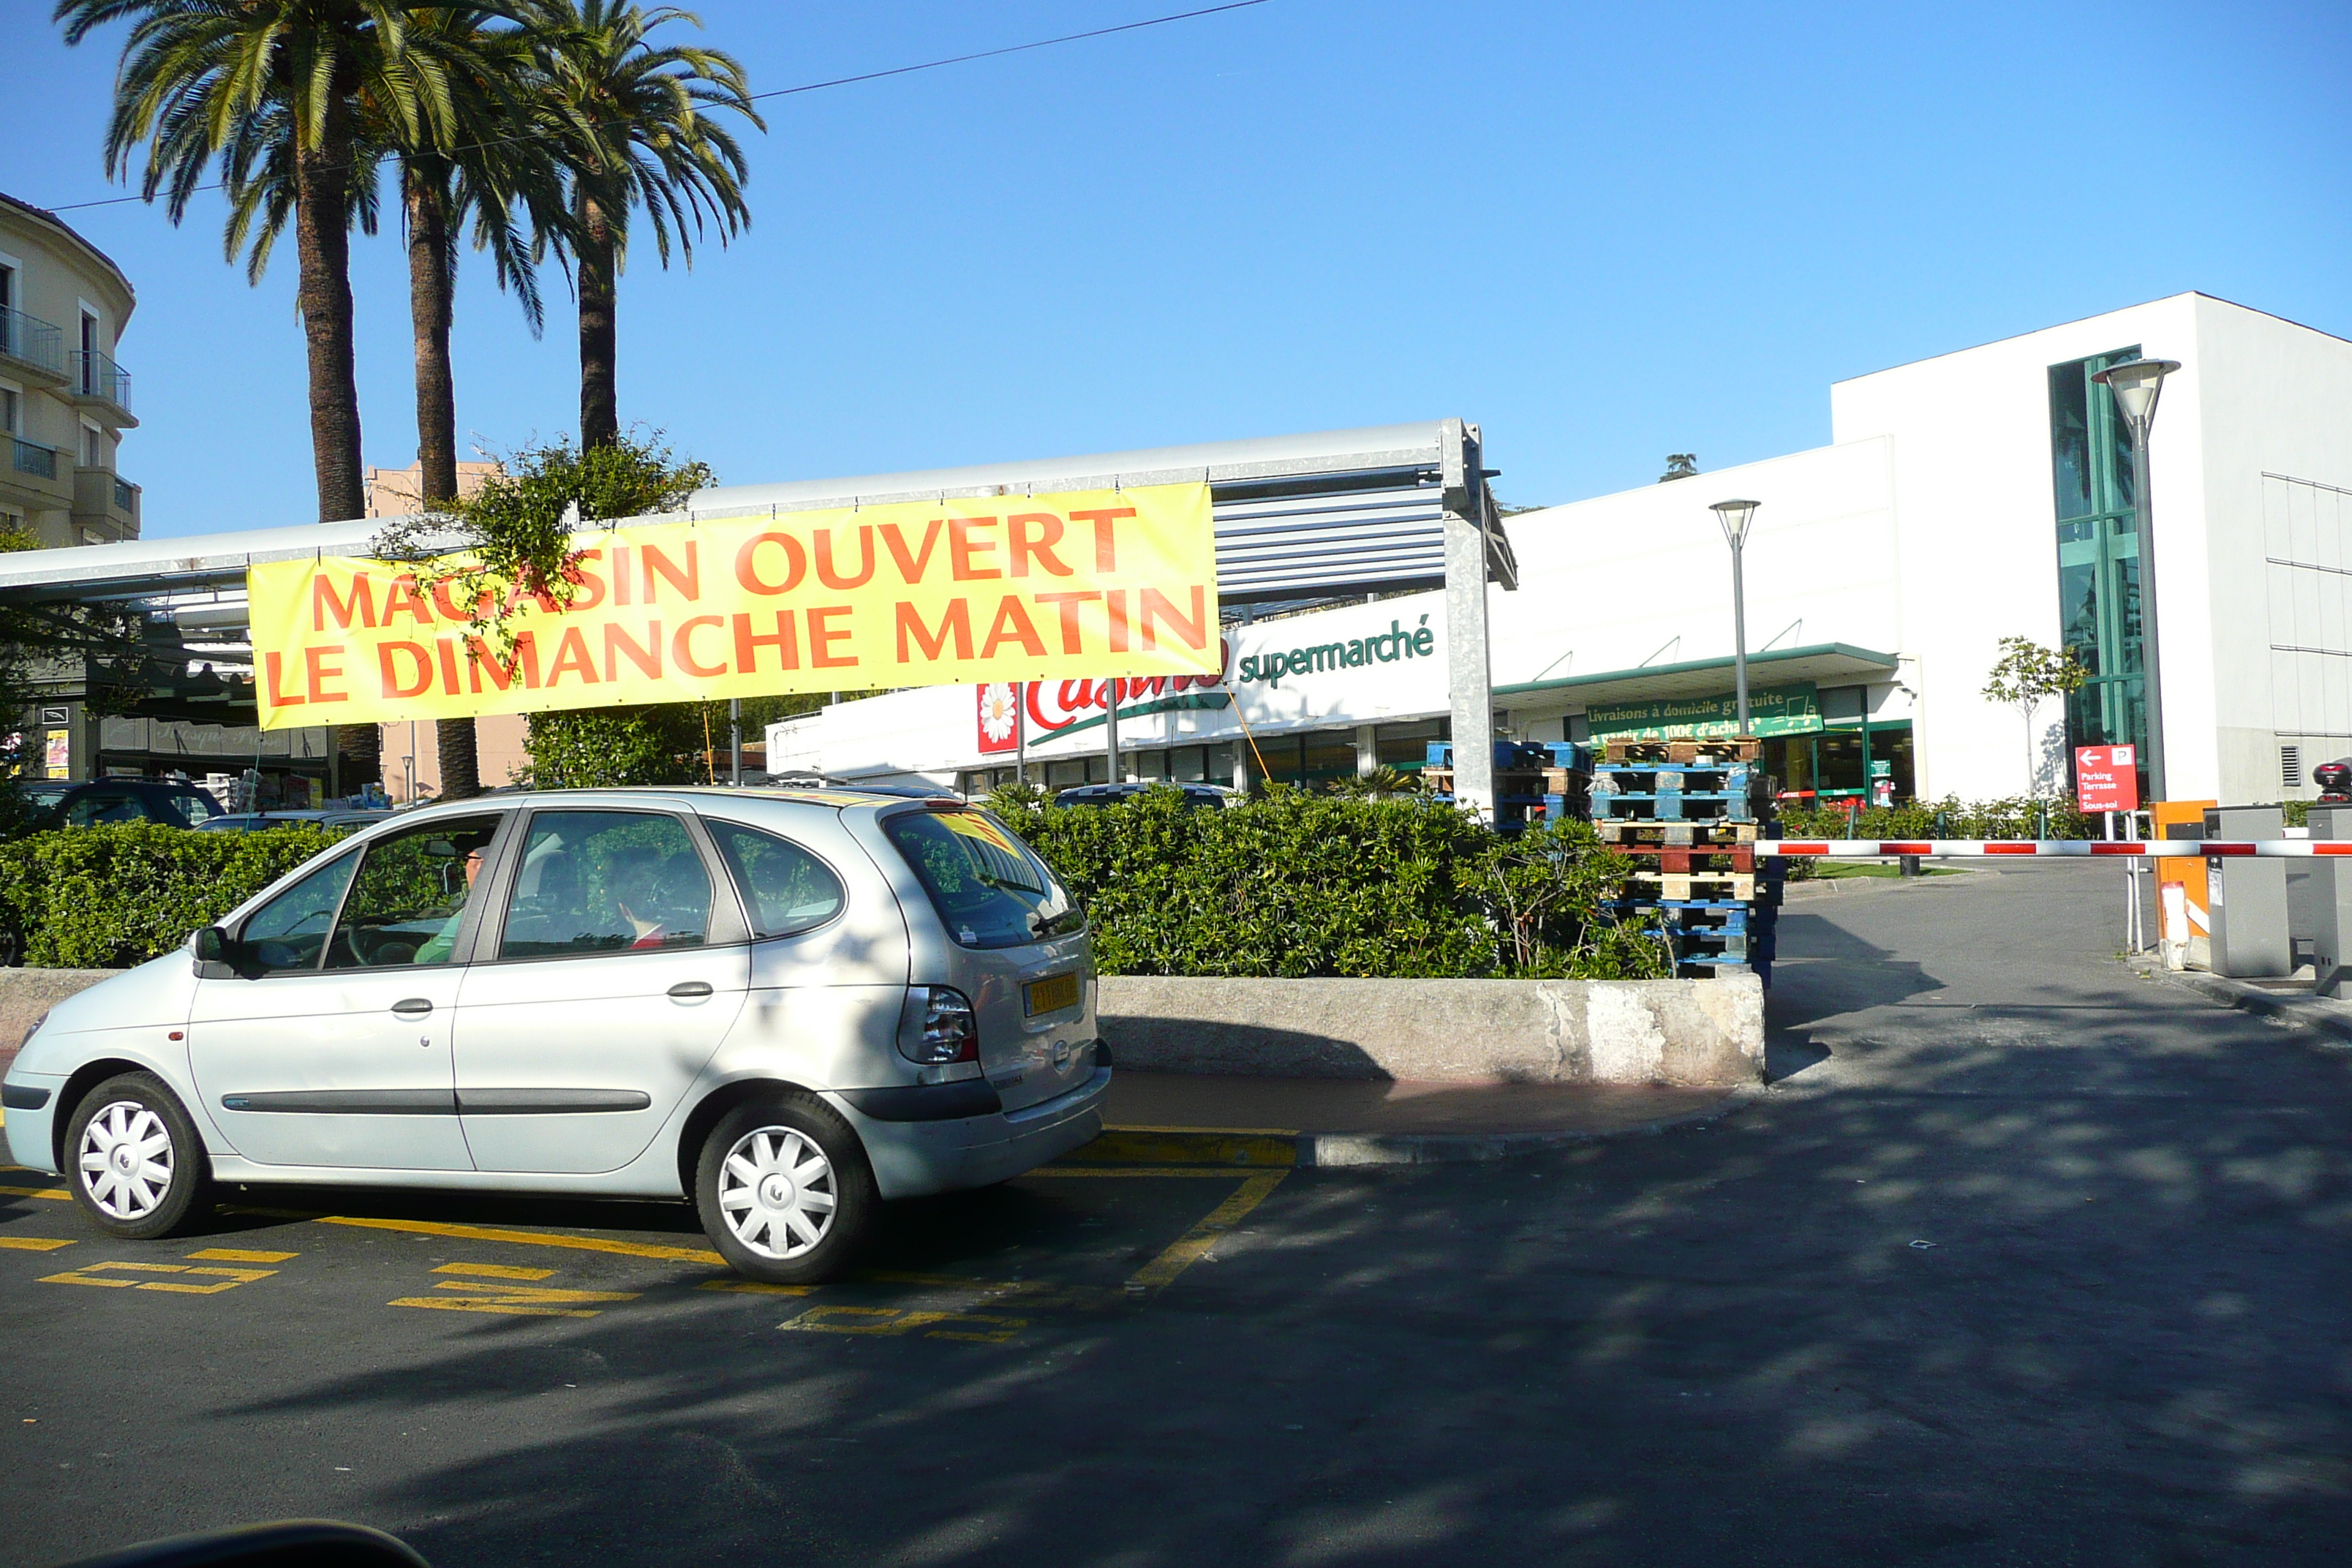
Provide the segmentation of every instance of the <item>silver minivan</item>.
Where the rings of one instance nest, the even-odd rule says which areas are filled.
[[[630,789],[509,795],[407,812],[324,853],[168,954],[58,1004],[29,1036],[1,1086],[9,1150],[19,1165],[70,1173],[73,1196],[99,1227],[120,1237],[161,1237],[204,1214],[209,1184],[336,1184],[688,1199],[726,1260],[754,1279],[803,1284],[835,1274],[874,1223],[878,1201],[1003,1182],[1095,1138],[1111,1068],[1096,1029],[1096,986],[1084,915],[1042,860],[991,815],[959,802],[841,790]]]

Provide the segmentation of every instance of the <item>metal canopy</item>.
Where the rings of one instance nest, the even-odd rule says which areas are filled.
[[[1496,687],[1495,697],[1550,696],[1580,705],[1635,700],[1694,699],[1717,696],[1730,690],[1734,661],[1729,656]],[[1752,679],[1769,682],[1812,680],[1816,685],[1891,679],[1898,664],[1897,657],[1839,642],[1748,654],[1748,661]]]
[[[1221,599],[1244,604],[1438,584],[1445,580],[1444,518],[1450,511],[1485,534],[1487,579],[1516,588],[1517,566],[1486,483],[1492,471],[1475,468],[1476,426],[1447,421],[893,474],[707,489],[695,494],[676,521],[929,499],[947,500],[1205,479],[1213,488]],[[364,554],[389,520],[373,519],[0,555],[0,603],[142,601],[227,641],[242,631],[245,574],[250,564],[323,554]],[[1475,470],[1475,489],[1446,479]]]

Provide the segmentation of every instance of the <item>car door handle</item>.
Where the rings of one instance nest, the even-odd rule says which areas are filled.
[[[422,1016],[433,1011],[433,1005],[430,1000],[423,998],[409,998],[394,1003],[390,1009],[396,1015],[407,1017]]]
[[[706,997],[713,994],[713,987],[709,983],[702,981],[687,981],[675,984],[668,989],[667,994],[673,998],[688,999]]]

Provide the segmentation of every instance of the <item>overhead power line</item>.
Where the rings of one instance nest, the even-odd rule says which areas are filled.
[[[1139,30],[1265,5],[1269,0],[1227,0],[1227,3],[995,48],[747,95],[750,100],[774,99],[877,80]],[[44,209],[55,213],[149,200],[146,196],[134,195],[56,205]],[[220,181],[193,188],[197,191],[218,190]]]

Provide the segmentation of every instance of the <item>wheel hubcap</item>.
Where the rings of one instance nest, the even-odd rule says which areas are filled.
[[[837,1205],[834,1172],[821,1148],[803,1134],[791,1128],[769,1127],[749,1132],[733,1145],[721,1166],[718,1202],[730,1232],[744,1247],[763,1257],[785,1260],[804,1254],[818,1245],[828,1232]]]
[[[77,1160],[87,1195],[101,1212],[117,1220],[134,1221],[145,1218],[161,1205],[171,1185],[176,1164],[169,1129],[152,1109],[136,1101],[119,1101],[102,1108],[85,1126]]]

